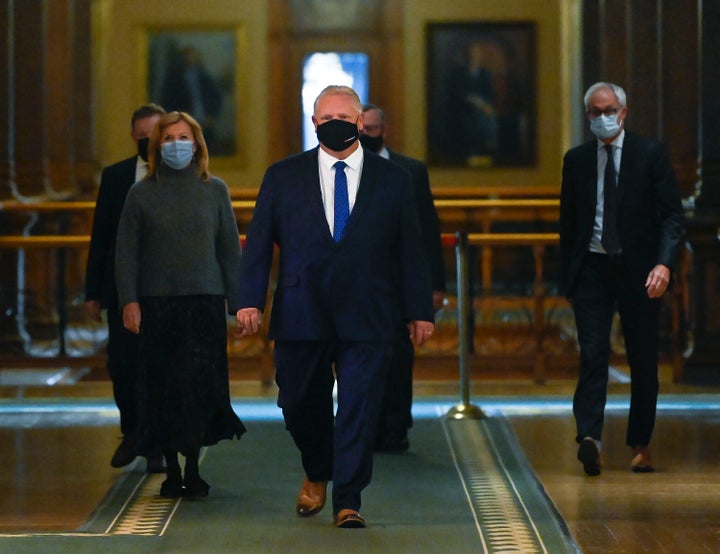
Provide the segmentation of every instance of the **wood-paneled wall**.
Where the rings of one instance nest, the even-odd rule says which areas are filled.
[[[720,188],[711,184],[717,177],[717,131],[711,131],[718,116],[717,84],[718,3],[696,0],[566,0],[582,2],[582,79],[584,87],[600,79],[613,80],[627,88],[630,111],[628,127],[638,132],[662,138],[667,144],[685,197],[691,197],[701,188],[704,203],[720,204]],[[96,173],[93,130],[99,114],[94,113],[92,10],[99,0],[3,0],[0,4],[0,57],[8,62],[0,78],[0,198],[82,193]],[[301,128],[297,102],[288,101],[287,92],[298,90],[299,68],[306,53],[323,48],[356,48],[369,52],[372,61],[371,98],[398,119],[404,118],[403,21],[412,5],[400,0],[365,0],[361,2],[305,2],[301,0],[268,0],[268,95],[269,158],[273,160],[300,150],[299,133],[287,133],[288,128]],[[355,18],[335,23],[323,14],[323,9],[348,9],[353,6],[360,11]],[[402,151],[405,138],[398,124],[392,137],[394,146]]]
[[[0,54],[7,63],[0,76],[0,95],[3,117],[0,121],[0,198],[35,198],[44,199],[69,197],[93,188],[94,168],[93,160],[91,50],[88,46],[91,35],[91,0],[39,0],[31,2],[5,0],[0,7],[2,36]]]
[[[600,80],[612,81],[624,87],[628,96],[628,109],[627,128],[638,133],[662,139],[666,142],[684,197],[690,197],[694,192],[698,177],[699,161],[699,139],[697,123],[700,112],[699,31],[698,27],[700,3],[696,0],[583,0],[583,79],[585,88]]]
[[[720,2],[704,0],[563,0],[556,5],[581,5],[582,84],[586,87],[598,80],[612,80],[626,87],[629,107],[628,129],[665,140],[689,209],[689,238],[694,250],[692,307],[695,343],[688,362],[703,367],[720,366],[720,328],[712,319],[720,306],[720,256],[717,237],[720,226],[720,8]],[[93,198],[99,159],[94,149],[97,118],[93,77],[93,11],[107,3],[99,0],[0,0],[0,143],[0,199],[24,199]],[[408,79],[405,46],[413,3],[405,0],[380,0],[308,2],[301,0],[266,0],[268,58],[253,59],[253,63],[267,63],[267,112],[264,116],[268,157],[262,164],[299,150],[299,135],[287,130],[301,127],[297,102],[287,102],[288,91],[299,90],[298,70],[304,54],[315,49],[356,47],[369,52],[372,60],[371,97],[396,117],[405,117]],[[323,18],[325,8],[346,9],[362,10],[339,25]],[[19,222],[3,216],[0,220],[0,232],[19,229]],[[538,111],[578,109],[580,98],[571,106],[538,106]],[[393,136],[393,145],[402,150],[405,137],[400,133]],[[1,269],[2,282],[13,277]],[[320,7],[317,13],[302,10]]]

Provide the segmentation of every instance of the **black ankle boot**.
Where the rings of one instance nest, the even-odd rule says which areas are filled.
[[[185,495],[191,498],[198,498],[208,496],[210,485],[202,479],[199,474],[199,452],[197,452],[186,456],[185,471],[184,475]]]
[[[199,474],[191,475],[186,475],[184,480],[185,490],[185,496],[191,498],[207,497],[209,493],[210,485],[201,478]]]
[[[167,498],[178,498],[184,495],[183,485],[181,477],[179,473],[176,475],[171,475],[169,472],[166,479],[161,485],[160,492],[160,496]]]
[[[181,471],[177,458],[177,451],[164,451],[164,455],[166,460],[167,472],[167,478],[162,484],[160,490],[160,496],[167,498],[178,498],[184,495]]]

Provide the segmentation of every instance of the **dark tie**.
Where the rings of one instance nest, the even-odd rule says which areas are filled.
[[[604,174],[604,199],[603,228],[601,242],[606,252],[611,255],[615,255],[619,253],[621,249],[617,229],[617,195],[616,176],[613,153],[613,148],[611,144],[606,144],[604,147],[607,153],[607,161]]]
[[[334,164],[335,172],[334,209],[334,228],[333,237],[335,242],[340,242],[349,217],[349,207],[347,183],[347,178],[344,169],[347,165],[344,161],[339,161]]]

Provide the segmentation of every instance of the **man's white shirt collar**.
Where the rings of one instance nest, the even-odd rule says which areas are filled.
[[[145,178],[146,177],[149,164],[145,161],[138,155],[136,158],[136,162],[135,179],[136,182]]]
[[[320,147],[318,147],[318,165],[322,199],[326,218],[330,229],[332,230],[334,226],[334,182],[335,170],[333,166],[339,159],[329,154]],[[360,178],[364,161],[363,147],[358,147],[353,153],[343,160],[348,165],[345,169],[347,181],[348,199],[350,213],[352,213],[359,187]]]
[[[330,170],[337,161],[344,161],[350,169],[357,172],[361,170],[364,157],[363,149],[360,145],[356,150],[345,159],[341,160],[329,154],[319,146],[318,149],[318,156],[319,162],[325,169]]]

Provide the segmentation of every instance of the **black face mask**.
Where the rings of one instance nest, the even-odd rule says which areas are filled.
[[[148,161],[148,157],[149,137],[147,137],[138,140],[137,146],[138,150],[138,155],[146,162]]]
[[[345,121],[338,119],[333,119],[318,126],[316,132],[319,142],[328,148],[333,151],[340,152],[350,147],[359,138],[359,133],[356,123]]]
[[[370,135],[362,134],[359,139],[363,147],[374,152],[380,152],[383,146],[383,139],[382,135],[374,137],[368,136]]]

